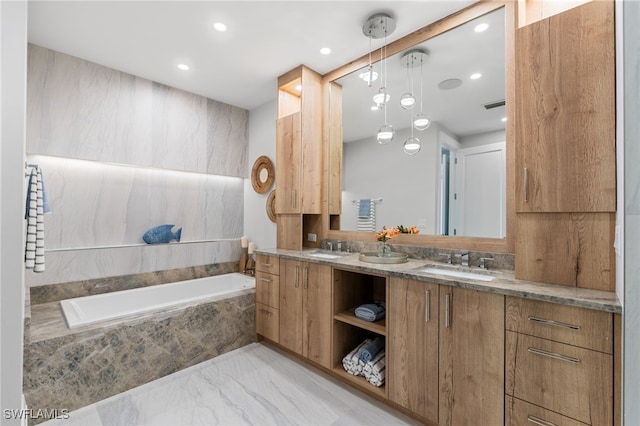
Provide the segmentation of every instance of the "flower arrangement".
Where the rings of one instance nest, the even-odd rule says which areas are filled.
[[[419,229],[415,226],[411,226],[408,228],[407,228],[402,225],[400,225],[396,228],[398,229],[400,233],[408,234],[412,234],[414,235],[419,233]]]
[[[390,239],[399,235],[400,235],[401,231],[397,227],[393,227],[389,228],[383,227],[381,231],[376,233],[375,234],[375,238],[376,237],[378,241],[380,241],[384,243]]]

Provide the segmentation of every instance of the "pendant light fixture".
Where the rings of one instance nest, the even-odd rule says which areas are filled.
[[[400,103],[402,108],[407,110],[412,109],[416,102],[415,96],[413,94],[413,70],[415,58],[412,51],[405,53],[400,59],[407,70],[407,92],[402,95],[400,99]]]
[[[386,88],[387,79],[386,58],[386,37],[395,30],[395,20],[385,13],[371,15],[364,24],[362,29],[364,35],[371,39],[376,39],[383,38],[383,45],[380,50],[381,64],[380,86],[378,92],[372,99],[378,108],[383,108],[390,98]],[[379,128],[376,139],[381,144],[387,144],[391,142],[396,132],[391,125],[387,123],[387,115],[385,107],[384,116],[384,124]]]
[[[420,65],[420,110],[415,116],[413,120],[413,128],[420,131],[426,130],[430,126],[431,122],[427,115],[423,111],[423,98],[424,100],[423,91],[423,64],[426,59],[427,55],[427,50],[421,50],[419,55]]]

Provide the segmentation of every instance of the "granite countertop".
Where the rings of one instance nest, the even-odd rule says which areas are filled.
[[[622,313],[622,307],[615,292],[610,292],[534,282],[516,279],[513,271],[497,270],[485,270],[475,267],[462,267],[458,265],[450,265],[424,259],[409,259],[407,263],[395,264],[378,264],[366,262],[359,260],[359,253],[329,252],[325,250],[311,249],[302,251],[282,249],[259,249],[255,253],[270,255],[328,265],[334,267],[371,274],[405,278],[470,289],[579,307],[609,312],[618,314]],[[435,268],[445,270],[453,270],[493,276],[493,281],[482,281],[478,279],[455,277],[422,271],[425,268]],[[318,257],[318,255],[334,255],[336,258]]]

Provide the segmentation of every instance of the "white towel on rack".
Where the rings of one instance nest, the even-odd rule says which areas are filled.
[[[357,207],[357,231],[374,232],[376,229],[376,220],[375,222],[376,208],[375,209],[376,202],[371,199],[368,204],[368,216],[364,216],[361,208],[361,204],[363,200],[356,201]]]
[[[37,167],[32,167],[29,177],[29,181],[27,189],[27,199],[26,212],[27,228],[25,254],[25,264],[26,268],[32,269],[36,272],[45,272],[44,239],[44,209],[43,188],[42,175],[41,170]]]

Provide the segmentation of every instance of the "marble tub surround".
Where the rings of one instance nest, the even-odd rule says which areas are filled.
[[[427,260],[437,262],[446,262],[446,256],[441,253],[450,253],[452,256],[452,261],[456,264],[460,264],[460,259],[454,257],[454,253],[461,253],[466,250],[456,250],[433,247],[425,247],[408,245],[394,244],[393,239],[386,243],[390,246],[392,251],[407,254],[409,258]],[[491,261],[485,263],[490,270],[494,269],[511,271],[515,270],[515,260],[513,254],[505,253],[497,253],[473,251],[469,251],[469,265],[474,266],[479,266],[481,257],[495,259]],[[343,240],[341,243],[343,252],[359,253],[364,252],[377,252],[380,246],[379,243]],[[330,241],[334,252],[337,246],[337,240],[323,240],[320,247],[326,247],[326,243]]]
[[[403,264],[374,264],[360,261],[358,253],[343,253],[335,259],[328,259],[310,256],[316,249],[305,250],[301,251],[282,249],[260,249],[255,252],[270,255],[329,265],[335,267],[373,274],[393,276],[488,292],[580,307],[615,313],[622,313],[622,306],[615,292],[611,292],[548,284],[515,279],[513,271],[505,270],[495,270],[483,271],[476,267],[465,268],[455,265],[449,268],[480,273],[492,274],[496,278],[490,282],[434,274],[420,271],[426,267],[447,268],[446,263],[410,258],[408,262]]]
[[[53,420],[42,424],[48,426],[87,426],[135,425],[146,426],[169,425],[336,425],[417,425],[421,424],[306,364],[302,363],[263,343],[254,343],[197,365],[70,413],[69,420]]]
[[[229,273],[238,271],[238,265],[237,261],[174,269],[100,278],[30,287],[27,293],[29,299],[35,305],[72,298],[124,290],[204,277]]]
[[[255,337],[255,290],[244,290],[220,300],[184,307],[173,308],[161,313],[145,315],[132,320],[93,325],[69,332],[57,301],[32,307],[31,341],[24,347],[24,391],[28,406],[33,409],[56,408],[74,410],[135,387],[251,343]]]

